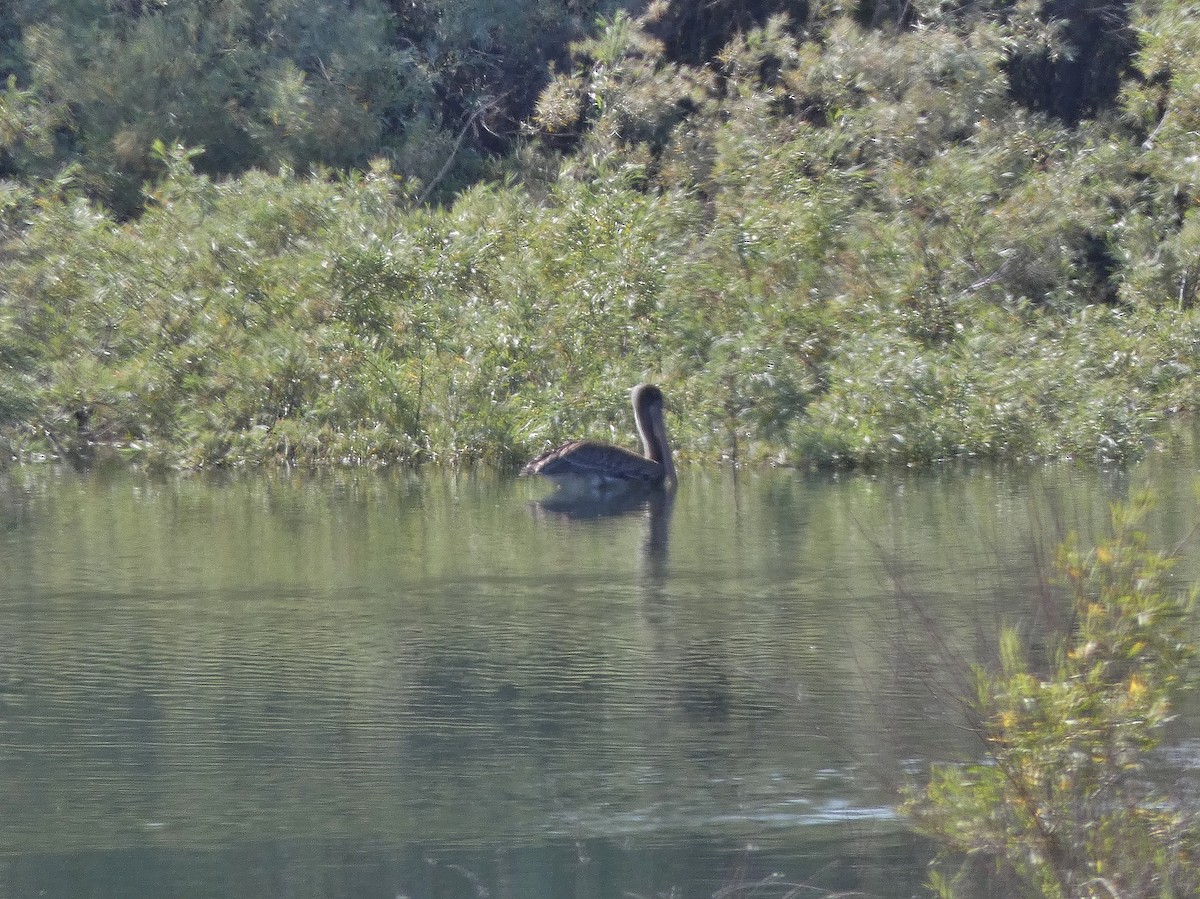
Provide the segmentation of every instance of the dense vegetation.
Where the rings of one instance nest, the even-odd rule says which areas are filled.
[[[953,457],[1133,457],[1164,434],[1163,419],[1199,403],[1200,306],[1200,12],[1184,0],[757,3],[491,0],[15,0],[0,11],[0,249],[0,437],[16,459],[49,452],[84,461],[99,450],[164,465],[518,460],[559,439],[586,433],[628,442],[627,387],[644,378],[662,380],[672,407],[669,424],[685,454],[824,464],[918,463]]]
[[[1073,597],[1074,630],[1061,640],[1052,663],[1041,670],[1023,657],[1015,629],[1002,637],[1002,671],[977,673],[978,694],[974,703],[987,762],[937,767],[927,788],[914,796],[909,807],[919,825],[939,840],[943,848],[932,882],[943,897],[974,895],[971,886],[981,873],[990,884],[985,895],[1034,895],[1057,899],[1195,896],[1200,889],[1200,821],[1187,780],[1173,781],[1168,772],[1179,769],[1161,753],[1164,728],[1176,712],[1179,693],[1195,683],[1194,592],[1183,592],[1167,578],[1172,558],[1151,548],[1138,526],[1151,502],[1144,496],[1113,510],[1111,536],[1085,551],[1068,542],[1060,551],[1059,568]]]

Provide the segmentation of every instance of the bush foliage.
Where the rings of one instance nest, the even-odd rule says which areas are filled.
[[[1113,510],[1111,536],[1085,552],[1069,541],[1059,550],[1059,571],[1073,598],[1074,626],[1046,672],[1038,672],[1022,655],[1015,630],[1004,634],[1000,672],[977,672],[978,694],[975,701],[987,762],[936,767],[928,786],[910,801],[909,810],[919,827],[938,839],[943,848],[933,881],[942,896],[971,895],[972,874],[982,875],[1008,894],[1057,898],[1194,896],[1200,889],[1200,823],[1187,787],[1172,788],[1169,768],[1156,753],[1180,691],[1194,681],[1194,595],[1174,592],[1167,577],[1171,559],[1149,548],[1146,536],[1136,528],[1150,502],[1146,497]]]
[[[639,18],[619,4],[261,0],[59,0],[10,4],[0,15],[0,67],[10,78],[0,101],[0,436],[18,458],[49,452],[82,460],[99,450],[168,465],[516,461],[568,436],[628,440],[627,388],[650,377],[667,387],[673,432],[685,456],[843,465],[913,464],[954,457],[1134,457],[1162,435],[1164,417],[1196,408],[1200,341],[1200,192],[1192,138],[1200,112],[1200,21],[1190,3],[1168,0],[1113,7],[1128,24],[1108,38],[1087,31],[1095,5],[969,2],[808,8],[800,21],[763,2],[726,21],[702,19],[684,2],[654,2]],[[1068,110],[1039,95],[1035,74],[1078,87]],[[1104,49],[1077,66],[1074,52]]]

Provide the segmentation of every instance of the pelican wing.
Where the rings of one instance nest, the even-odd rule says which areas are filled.
[[[664,476],[664,466],[627,449],[592,441],[574,441],[535,458],[525,469],[526,473],[539,475],[553,479],[580,478],[598,481],[625,480],[660,482]]]

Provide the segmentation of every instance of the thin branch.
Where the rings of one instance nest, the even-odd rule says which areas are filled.
[[[417,201],[418,205],[424,204],[438,183],[442,180],[449,170],[457,154],[468,131],[480,115],[500,102],[509,93],[506,92],[481,105],[474,111],[458,134],[451,151],[443,166],[422,192]]]

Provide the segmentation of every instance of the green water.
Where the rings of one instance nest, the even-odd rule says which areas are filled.
[[[345,473],[169,477],[24,468],[0,477],[0,896],[576,897],[786,895],[798,884],[898,897],[920,894],[927,851],[892,812],[895,786],[930,760],[975,752],[953,697],[968,663],[989,658],[1002,621],[1039,635],[1061,624],[1061,599],[1038,573],[1063,531],[1097,529],[1111,500],[1150,484],[1163,496],[1151,529],[1163,541],[1176,539],[1196,523],[1193,460],[1159,456],[1132,472],[1063,466],[832,478],[780,471],[735,475],[684,469],[677,500],[609,515],[541,507],[544,485],[495,475]]]

